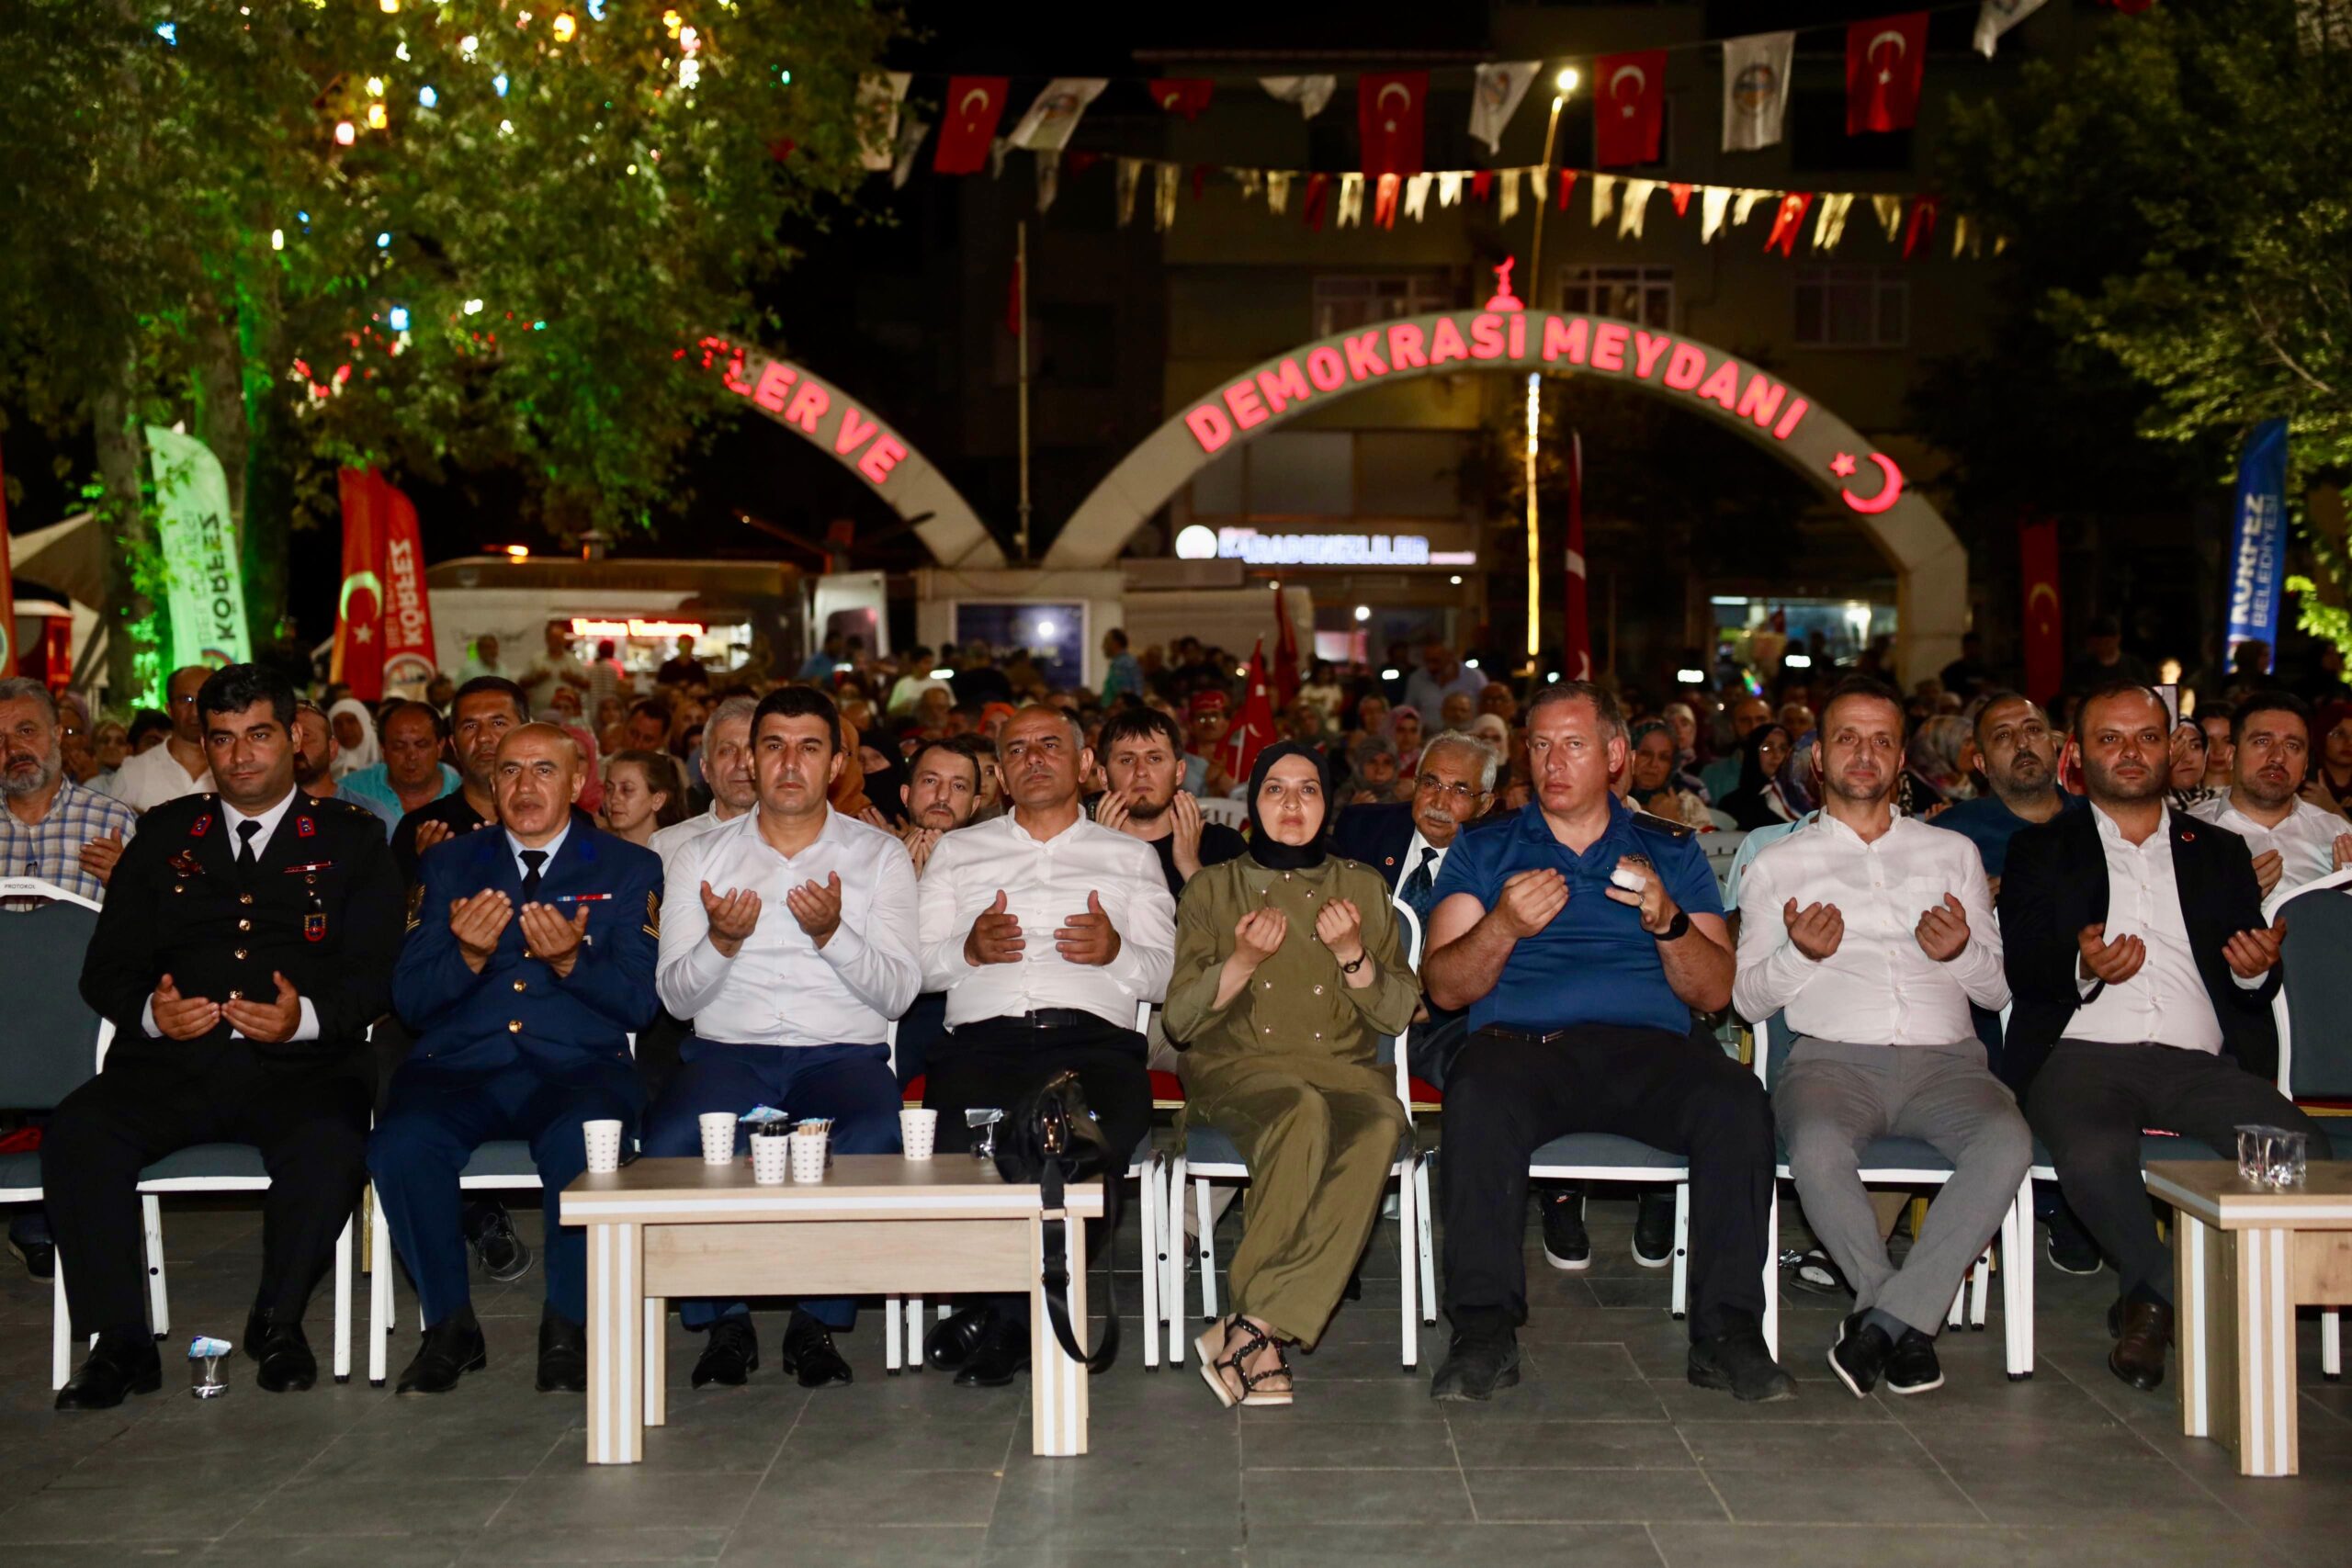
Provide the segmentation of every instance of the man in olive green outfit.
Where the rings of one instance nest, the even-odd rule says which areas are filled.
[[[1321,757],[1310,748],[1287,742],[1261,752],[1249,791],[1251,846],[1247,857],[1206,868],[1188,884],[1179,905],[1175,959],[1165,1011],[1169,1036],[1186,1044],[1187,1124],[1211,1126],[1231,1137],[1250,1172],[1244,1238],[1229,1267],[1234,1315],[1203,1337],[1204,1369],[1223,1403],[1290,1404],[1290,1377],[1282,1345],[1317,1340],[1366,1245],[1407,1122],[1391,1073],[1376,1066],[1377,1037],[1403,1032],[1419,999],[1385,882],[1370,868],[1325,852],[1329,805]]]

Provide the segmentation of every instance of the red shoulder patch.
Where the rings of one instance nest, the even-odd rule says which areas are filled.
[[[208,811],[199,816],[191,826],[191,837],[203,837],[208,833],[214,818],[214,813]]]
[[[315,835],[315,825],[313,819],[305,814],[296,818],[296,826],[298,837],[306,839]]]

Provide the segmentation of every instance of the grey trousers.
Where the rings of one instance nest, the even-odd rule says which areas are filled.
[[[2031,1163],[2031,1135],[2011,1093],[1987,1068],[1984,1046],[1973,1039],[1943,1046],[1899,1046],[1841,1043],[1799,1036],[1771,1096],[1792,1174],[1810,1227],[1856,1290],[1857,1310],[1876,1308],[1932,1337],[1939,1330],[1962,1279],[2000,1224]],[[1858,1175],[1861,1153],[1873,1139],[1889,1135],[1918,1138],[1930,1144],[1957,1168],[1929,1208],[1926,1224],[1900,1270],[1892,1265],[1878,1222]]]

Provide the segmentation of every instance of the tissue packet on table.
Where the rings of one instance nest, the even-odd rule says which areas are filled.
[[[739,1117],[739,1122],[760,1127],[789,1120],[784,1111],[765,1105],[759,1105]]]
[[[230,1342],[213,1337],[198,1336],[192,1340],[189,1351],[189,1359],[196,1360],[228,1355],[233,1348]]]

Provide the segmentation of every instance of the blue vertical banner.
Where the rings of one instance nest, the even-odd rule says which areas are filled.
[[[2228,559],[2229,592],[2225,656],[2243,641],[2260,641],[2276,656],[2286,547],[2284,498],[2287,457],[2286,421],[2273,418],[2256,425],[2244,448],[2236,488],[2232,544]]]

